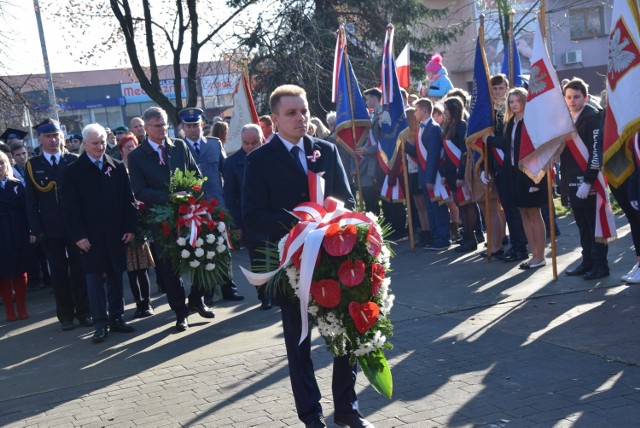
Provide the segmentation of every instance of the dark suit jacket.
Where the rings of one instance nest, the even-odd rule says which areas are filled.
[[[185,172],[189,170],[196,172],[196,176],[201,177],[200,171],[188,148],[187,143],[179,139],[171,140],[167,138],[164,143],[167,149],[168,165],[160,165],[158,152],[154,150],[147,140],[130,153],[128,159],[128,165],[131,182],[131,186],[136,198],[150,207],[157,204],[165,204],[169,202],[169,192],[170,172],[179,169]]]
[[[30,227],[34,236],[44,234],[49,238],[61,238],[67,235],[67,230],[62,211],[62,194],[64,186],[63,174],[66,168],[78,158],[76,154],[63,153],[55,171],[44,155],[31,158],[27,163],[30,167],[32,174],[27,173],[26,182],[26,189],[27,211]],[[56,185],[48,192],[41,191],[36,186],[44,188],[54,181]]]
[[[64,189],[63,209],[65,220],[69,227],[71,239],[75,242],[87,238],[91,245],[90,252],[81,252],[85,273],[122,272],[126,270],[126,246],[122,240],[124,233],[136,233],[136,218],[137,214],[126,168],[122,162],[114,159],[105,154],[103,160],[102,170],[99,170],[85,152],[63,172],[66,185]]]
[[[185,142],[191,153],[203,176],[207,178],[203,185],[203,189],[207,198],[215,198],[219,203],[221,207],[225,207],[225,201],[223,195],[223,188],[222,175],[226,157],[221,141],[217,138],[213,137],[206,137],[199,141],[200,154],[198,155],[189,143]]]
[[[0,187],[0,278],[13,278],[27,271],[31,257],[29,247],[29,230],[27,222],[25,194],[25,190],[20,181],[7,180],[4,189]]]
[[[244,174],[246,153],[242,148],[230,156],[225,160],[223,172],[224,184],[224,198],[226,206],[233,218],[232,229],[243,229],[241,206],[242,185]]]
[[[276,242],[284,236],[295,222],[295,218],[286,212],[299,204],[310,200],[307,178],[296,166],[292,157],[277,134],[269,143],[256,149],[246,156],[242,195],[243,227],[251,232],[266,234],[270,241]],[[355,201],[351,193],[346,175],[335,145],[312,137],[304,136],[305,153],[308,157],[317,149],[321,155],[315,162],[307,161],[308,168],[315,172],[325,171],[325,196],[332,196],[345,202],[346,208],[354,208]]]

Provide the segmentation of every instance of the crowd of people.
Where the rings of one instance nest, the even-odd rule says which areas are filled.
[[[417,245],[431,251],[447,251],[456,242],[455,252],[476,252],[489,232],[492,239],[483,253],[506,262],[520,262],[519,269],[536,269],[546,265],[545,252],[550,224],[547,180],[555,180],[564,203],[572,210],[579,232],[583,259],[565,274],[591,280],[609,275],[606,244],[594,240],[596,196],[593,185],[601,168],[604,107],[589,96],[588,87],[579,77],[563,83],[563,96],[589,156],[585,169],[567,148],[560,155],[558,177],[529,177],[518,168],[527,89],[510,87],[507,77],[499,73],[491,78],[495,133],[483,139],[491,156],[486,169],[475,149],[466,143],[469,93],[452,85],[438,57],[426,66],[435,84],[416,95],[404,93],[405,111],[415,125],[406,141],[407,201],[386,200],[379,195],[385,175],[377,159],[383,109],[381,91],[375,87],[363,92],[371,117],[371,136],[352,152],[336,139],[336,112],[326,115],[326,124],[318,118],[311,118],[304,89],[290,84],[279,88],[271,95],[271,114],[241,128],[242,148],[228,157],[224,149],[229,127],[223,120],[208,125],[203,110],[190,107],[179,112],[180,138],[169,138],[167,112],[155,106],[112,131],[96,123],[85,126],[81,134],[64,138],[58,121],[48,118],[35,126],[40,154],[30,156],[19,135],[6,133],[0,153],[0,290],[7,322],[28,318],[26,288],[37,285],[37,279],[52,283],[60,330],[73,330],[77,324],[94,328],[93,342],[100,343],[112,332],[134,332],[124,315],[123,272],[127,275],[136,307],[133,318],[154,316],[148,270],[154,268],[157,281],[176,317],[175,330],[188,330],[190,313],[213,319],[212,296],[201,283],[194,282],[188,295],[181,277],[153,238],[158,229],[145,236],[137,236],[138,203],[151,207],[169,202],[169,175],[175,168],[204,177],[204,193],[226,208],[234,220],[230,228],[248,250],[253,268],[265,263],[262,251],[266,243],[278,242],[295,220],[288,211],[310,198],[306,175],[310,168],[323,168],[326,196],[335,196],[355,210],[357,195],[366,210],[382,216],[391,227],[391,241],[407,240],[408,224],[416,225]],[[325,426],[309,354],[310,338],[298,346],[300,309],[281,295],[269,295],[258,288],[261,309],[271,309],[272,301],[281,308],[292,385],[300,419],[309,426]],[[353,426],[371,426],[359,413],[354,389],[355,367],[345,358],[334,361],[334,393],[337,421]],[[640,262],[640,233],[637,173],[612,191],[630,222],[636,253]],[[229,271],[219,286],[224,300],[242,301]],[[640,269],[637,262],[623,280],[640,284]],[[447,197],[433,196],[444,187]]]

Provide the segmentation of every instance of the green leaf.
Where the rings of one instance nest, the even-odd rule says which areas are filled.
[[[370,382],[373,388],[380,394],[390,399],[391,399],[393,390],[393,383],[391,371],[387,361],[382,350],[377,350],[364,356],[358,357],[358,361],[365,375]]]

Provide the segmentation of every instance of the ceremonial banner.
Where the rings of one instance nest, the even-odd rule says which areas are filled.
[[[409,44],[407,44],[399,55],[396,60],[396,70],[400,87],[408,89],[410,85],[410,51]]]
[[[501,72],[507,76],[510,80],[512,87],[522,87],[523,83],[521,66],[520,57],[514,37],[511,35],[510,49],[505,49],[504,54]],[[512,56],[512,62],[510,59]]]
[[[636,132],[640,131],[640,110],[637,103],[640,98],[640,21],[638,7],[635,0],[615,0],[613,8],[611,30],[609,41],[607,85],[607,103],[603,143],[604,159],[604,172],[613,186],[617,187],[625,181],[634,170],[629,148],[627,143]]]
[[[539,27],[534,39],[531,61],[531,71],[526,108],[524,114],[524,125],[522,131],[519,166],[521,170],[537,183],[542,179],[546,165],[551,159],[562,151],[567,140],[575,130],[573,121],[564,100],[562,90],[550,59]]]
[[[475,168],[480,168],[484,159],[484,144],[482,138],[494,133],[493,110],[493,104],[491,96],[489,72],[483,45],[484,31],[484,27],[480,26],[477,39],[475,56],[473,82],[471,98],[470,114],[467,133],[466,142],[468,148],[474,151],[474,162]]]
[[[332,100],[336,105],[336,130],[337,142],[353,155],[355,148],[361,146],[367,139],[369,130],[371,126],[371,121],[348,55],[344,27],[339,28],[334,59],[333,85]]]
[[[381,189],[381,197],[391,202],[404,202],[404,194],[399,177],[402,172],[402,158],[400,152],[400,146],[409,131],[409,127],[396,71],[393,53],[393,40],[394,30],[392,24],[388,24],[385,40],[381,72],[382,89],[383,97],[382,101],[384,109],[380,117],[381,129],[380,140],[378,144],[378,159],[382,169],[386,176]]]
[[[251,93],[248,77],[245,71],[239,79],[234,92],[234,99],[233,113],[231,118],[227,140],[225,146],[226,153],[230,154],[240,149],[242,145],[241,136],[241,130],[244,125],[252,123],[258,124],[259,119]]]

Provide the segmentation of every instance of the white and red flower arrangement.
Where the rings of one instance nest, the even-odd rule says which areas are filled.
[[[223,280],[229,271],[231,260],[229,235],[225,222],[227,215],[225,211],[219,207],[216,199],[206,199],[202,190],[203,179],[196,178],[194,172],[176,170],[171,176],[169,189],[171,196],[168,204],[155,206],[150,209],[150,222],[159,226],[160,230],[155,236],[155,240],[159,242],[166,256],[171,260],[174,268],[180,274],[191,273],[193,282],[197,282],[206,289],[212,289]]]
[[[328,197],[322,205],[311,202],[304,203],[296,207],[292,213],[300,220],[278,244],[279,269],[265,273],[255,273],[242,269],[249,282],[255,285],[266,284],[270,287],[280,287],[282,291],[300,304],[302,329],[300,342],[308,335],[309,319],[316,325],[330,352],[335,356],[350,355],[353,361],[357,360],[373,387],[381,394],[390,398],[392,394],[392,376],[384,351],[393,348],[388,339],[392,334],[393,327],[389,315],[394,299],[389,287],[390,279],[385,275],[389,272],[392,253],[383,238],[384,233],[375,216],[371,213],[363,214],[345,209],[343,203]]]

